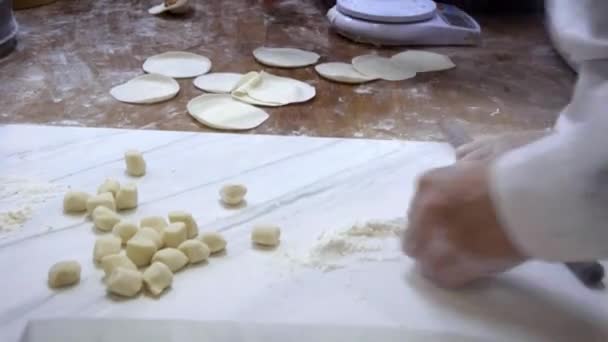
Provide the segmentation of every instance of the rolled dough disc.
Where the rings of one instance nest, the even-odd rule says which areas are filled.
[[[277,48],[259,47],[254,50],[253,54],[256,60],[262,64],[270,66],[288,68],[294,68],[308,66],[316,63],[321,56],[316,53],[294,48]]]
[[[194,80],[194,85],[198,88],[204,91],[214,93],[230,93],[236,86],[239,81],[243,76],[242,74],[234,73],[209,73],[211,74],[202,75],[198,77]]]
[[[445,70],[450,69],[456,66],[448,56],[432,52],[417,50],[408,50],[403,52],[402,52],[395,55],[390,58],[393,62],[409,70],[412,70],[416,72],[425,72]]]
[[[165,101],[176,96],[180,88],[178,82],[172,78],[167,76],[156,74],[146,74],[134,78],[120,85],[113,87],[110,91],[111,96],[117,100],[122,102],[140,104],[147,104]]]
[[[223,130],[245,130],[255,128],[264,122],[269,116],[266,112],[261,109],[233,99],[230,95],[224,94],[203,94],[189,101],[187,108],[190,115],[203,124],[210,127]]]
[[[175,78],[189,78],[198,76],[207,73],[211,68],[212,63],[207,57],[188,52],[178,51],[171,51],[148,57],[143,65],[144,72],[155,73]]]
[[[375,55],[364,55],[353,58],[352,63],[353,67],[359,72],[365,75],[391,81],[398,81],[412,78],[416,75],[415,71],[409,69],[393,62],[391,59]]]
[[[350,63],[334,62],[315,65],[315,69],[318,74],[327,79],[334,81],[346,83],[355,84],[367,82],[377,79],[376,77],[368,76],[361,73],[356,70]]]
[[[269,105],[286,105],[292,103],[296,103],[308,101],[316,95],[316,91],[314,87],[304,82],[290,78],[276,76],[263,71],[256,75],[247,74],[247,82],[242,83],[232,92],[237,98],[241,95],[245,95],[259,102]]]

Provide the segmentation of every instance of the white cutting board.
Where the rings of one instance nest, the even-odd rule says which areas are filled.
[[[176,274],[173,288],[157,300],[144,296],[131,300],[117,300],[106,296],[100,272],[90,260],[95,236],[91,222],[80,217],[62,215],[61,190],[33,206],[31,218],[17,231],[0,236],[0,341],[17,341],[27,321],[33,318],[90,317],[279,323],[300,324],[335,324],[398,327],[420,331],[503,340],[591,341],[608,339],[608,298],[605,292],[590,291],[580,285],[561,265],[531,263],[485,284],[456,292],[437,289],[416,275],[407,257],[379,262],[354,262],[331,273],[287,263],[283,254],[307,249],[320,233],[370,219],[391,219],[405,214],[416,176],[426,169],[452,163],[452,150],[440,143],[383,141],[100,129],[20,126],[0,126],[0,181],[5,182],[16,177],[92,191],[107,177],[137,182],[140,193],[139,210],[126,216],[134,219],[148,215],[163,215],[173,209],[193,212],[202,230],[221,230],[228,240],[228,254],[212,259],[208,265],[192,267]],[[83,264],[82,280],[78,286],[62,291],[50,291],[45,284],[48,267],[56,261],[73,257]],[[252,250],[248,235],[252,223],[273,222],[283,227],[281,248],[274,251]],[[227,210],[218,203],[218,189],[226,182],[241,182],[248,185],[247,206],[239,210]],[[145,177],[133,180],[124,174],[122,154],[128,147],[143,150],[150,170]],[[11,205],[0,199],[0,211]]]

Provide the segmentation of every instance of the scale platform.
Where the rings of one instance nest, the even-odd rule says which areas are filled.
[[[375,45],[425,45],[429,46],[444,45],[478,45],[481,39],[481,28],[475,20],[463,11],[454,6],[434,2],[430,0],[338,0],[335,6],[328,11],[327,16],[333,29],[339,34],[360,43],[367,43]]]

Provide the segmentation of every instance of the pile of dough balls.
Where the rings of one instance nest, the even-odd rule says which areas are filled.
[[[166,216],[153,216],[143,217],[137,222],[124,219],[118,211],[136,209],[138,205],[138,195],[137,186],[133,183],[120,184],[117,180],[108,178],[98,187],[96,196],[80,191],[70,191],[65,194],[63,205],[65,213],[87,213],[92,220],[97,231],[104,234],[95,241],[92,260],[103,268],[105,284],[109,293],[125,297],[135,297],[144,289],[153,296],[160,296],[173,282],[174,273],[181,271],[188,265],[207,261],[210,255],[222,253],[226,248],[227,242],[221,234],[216,232],[199,233],[198,225],[192,214],[184,211],[172,211]],[[56,263],[49,269],[48,284],[53,289],[77,284],[80,280],[81,266],[77,261],[69,260]],[[253,228],[251,238],[255,246],[272,247],[279,245],[280,231],[279,227],[271,225],[258,225]],[[228,206],[237,206],[243,203],[248,188],[240,184],[227,184],[220,189],[221,202]],[[146,173],[146,164],[140,151],[130,150],[125,153],[126,173],[139,178]]]

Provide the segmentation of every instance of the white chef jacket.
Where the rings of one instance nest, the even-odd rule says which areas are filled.
[[[578,66],[579,76],[569,105],[562,111],[553,134],[534,143],[512,151],[497,160],[492,166],[490,180],[491,195],[500,219],[512,241],[528,256],[549,261],[577,261],[608,258],[608,0],[548,0],[547,5],[549,28],[556,47]]]

